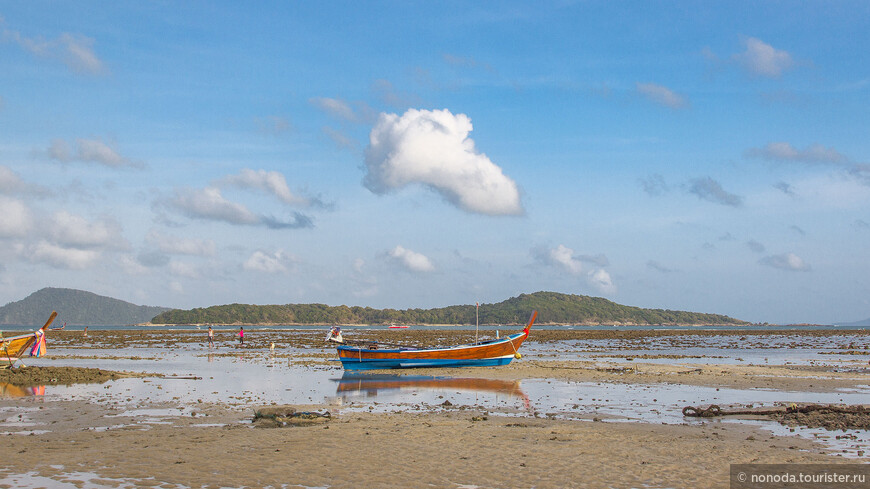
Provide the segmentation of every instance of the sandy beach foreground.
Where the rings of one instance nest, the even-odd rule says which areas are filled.
[[[116,414],[98,405],[76,401],[52,406],[31,417],[35,422],[49,426],[51,431],[37,436],[7,436],[3,443],[3,473],[8,474],[35,474],[65,482],[86,481],[110,485],[111,481],[127,482],[134,487],[396,487],[496,487],[500,488],[627,487],[728,487],[728,468],[731,463],[827,463],[831,457],[817,452],[810,441],[776,437],[740,425],[670,426],[630,423],[578,422],[550,419],[514,419],[465,410],[423,414],[341,414],[325,425],[276,429],[255,429],[247,420],[253,413],[205,405],[192,416],[178,417],[146,429],[123,417],[114,418],[117,429],[93,429],[105,425],[104,416]]]
[[[1,399],[0,487],[300,487],[553,488],[571,487],[728,488],[731,463],[866,463],[870,458],[862,450],[841,458],[828,447],[809,438],[775,434],[756,425],[720,419],[682,421],[674,423],[631,421],[581,411],[543,412],[533,404],[527,409],[491,409],[474,402],[451,402],[448,390],[442,403],[420,407],[412,405],[382,410],[378,400],[353,404],[322,400],[293,406],[299,411],[330,412],[330,421],[310,425],[267,429],[253,424],[254,412],[262,407],[255,393],[219,402],[184,395],[179,380],[165,380],[154,366],[154,347],[190,344],[190,355],[218,362],[201,347],[201,332],[180,336],[175,332],[114,331],[84,340],[70,331],[54,338],[56,357],[43,364],[54,366],[83,362],[106,368],[99,355],[135,364],[137,377],[103,381],[106,392],[125,386],[131,393],[139,382],[173,394],[147,400],[122,391],[110,397],[7,396]],[[870,385],[867,368],[832,368],[828,365],[741,365],[713,359],[671,358],[611,358],[602,364],[591,351],[579,358],[549,358],[543,351],[561,348],[566,339],[541,337],[536,352],[506,367],[452,370],[428,369],[408,373],[440,378],[461,376],[513,383],[527,382],[636,387],[660,385],[694,387],[814,393],[836,404],[842,393]],[[340,371],[328,359],[331,353],[319,344],[320,333],[288,339],[287,333],[253,332],[248,346],[240,349],[225,337],[213,354],[232,358],[234,370],[261,364],[270,344],[282,340],[270,361],[291,369]],[[866,365],[868,335],[851,333],[840,346]],[[705,335],[682,335],[673,341],[705,343]],[[192,382],[208,391],[221,380],[206,378]],[[668,340],[668,335],[641,336],[641,342]],[[63,375],[55,373],[48,385],[64,383]],[[766,340],[745,334],[736,341]],[[831,438],[847,432],[832,431]]]

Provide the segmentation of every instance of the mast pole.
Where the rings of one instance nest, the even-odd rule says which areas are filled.
[[[479,319],[479,302],[476,302],[476,326],[475,341],[475,345],[478,341]]]

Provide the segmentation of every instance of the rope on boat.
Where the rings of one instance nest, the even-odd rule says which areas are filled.
[[[423,349],[423,347],[404,344],[399,344],[387,343],[375,341],[355,340],[350,340],[346,339],[340,344],[359,345],[365,345],[384,346],[397,348],[416,349]]]
[[[734,410],[724,411],[717,405],[711,405],[707,408],[689,406],[683,407],[682,414],[687,417],[702,417],[706,418],[733,415],[768,415],[788,413],[807,413],[820,411],[843,414],[870,414],[870,409],[863,406],[851,406],[847,407],[833,406],[825,406],[812,404],[803,406],[799,406],[792,404],[784,410],[780,409],[758,410]]]
[[[508,341],[509,343],[512,347],[514,351],[514,356],[516,359],[520,359],[522,356],[517,350],[513,343],[513,339],[509,339]]]

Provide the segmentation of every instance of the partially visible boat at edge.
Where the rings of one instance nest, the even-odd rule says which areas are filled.
[[[481,341],[463,345],[437,348],[395,347],[389,344],[387,349],[380,349],[381,344],[374,342],[356,342],[349,340],[344,340],[339,327],[332,327],[326,340],[337,343],[337,352],[343,367],[348,370],[389,369],[423,367],[451,367],[508,365],[514,358],[522,358],[518,350],[527,337],[538,313],[534,311],[522,332],[499,338]],[[350,343],[364,344],[366,346],[351,346]]]
[[[0,336],[0,368],[6,368],[11,367],[31,348],[31,356],[39,356],[42,352],[34,353],[32,350],[36,342],[44,342],[45,334],[49,325],[53,322],[57,315],[57,311],[53,311],[48,320],[44,325],[35,332],[26,334],[9,337],[5,337]]]

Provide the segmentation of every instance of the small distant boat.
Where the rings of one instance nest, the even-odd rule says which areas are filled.
[[[403,329],[411,327],[408,325],[401,325],[391,324],[389,327],[389,329]]]
[[[31,356],[37,356],[41,355],[45,348],[45,333],[49,325],[53,322],[57,315],[57,311],[53,311],[48,320],[43,327],[32,333],[5,338],[0,337],[0,368],[6,368],[11,367],[30,349]],[[41,349],[34,350],[34,346],[40,346],[41,343]]]
[[[499,338],[450,347],[434,348],[423,348],[392,345],[374,342],[356,342],[343,339],[339,327],[332,327],[326,339],[338,344],[337,349],[339,359],[346,370],[390,369],[400,368],[433,367],[495,366],[508,364],[515,358],[521,358],[518,349],[527,338],[538,313],[534,310],[528,323],[522,332]],[[365,346],[349,346],[349,343],[365,344]],[[389,348],[381,349],[381,345]]]

